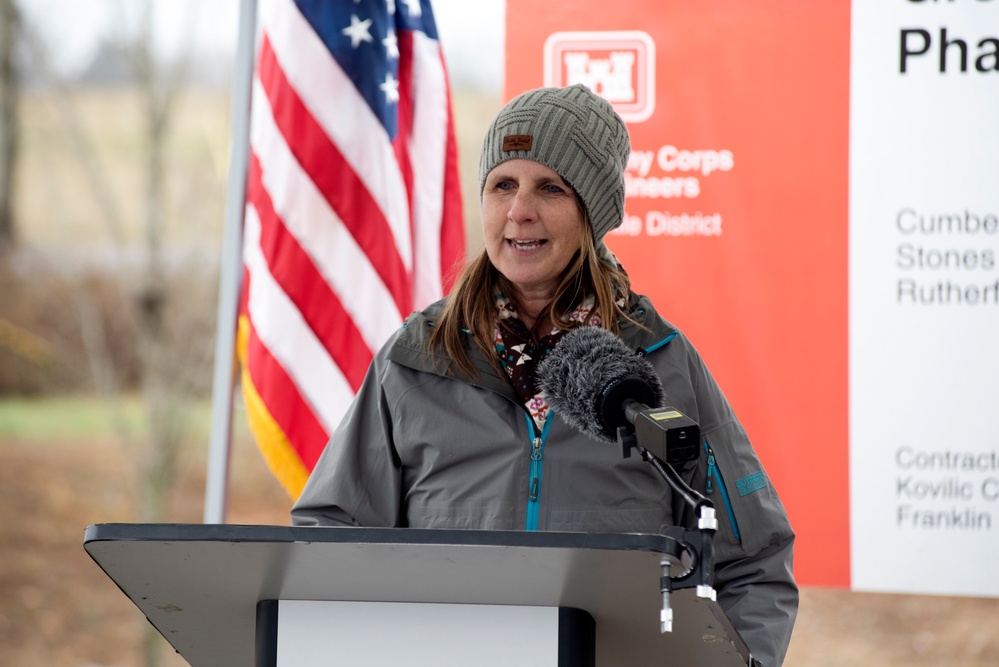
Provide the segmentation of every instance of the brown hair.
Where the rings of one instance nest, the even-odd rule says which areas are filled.
[[[470,377],[477,375],[465,344],[464,330],[470,334],[475,345],[486,359],[499,371],[499,361],[492,343],[497,314],[495,296],[498,292],[507,295],[519,311],[513,286],[492,264],[484,249],[460,274],[428,339],[428,350],[442,353],[452,360],[458,371]],[[538,322],[545,321],[561,329],[568,329],[567,316],[589,295],[593,295],[595,308],[601,315],[603,328],[617,334],[619,318],[631,321],[617,304],[617,300],[630,295],[630,282],[626,274],[615,264],[600,258],[589,225],[585,218],[581,228],[582,244],[563,272],[548,309],[539,315]]]

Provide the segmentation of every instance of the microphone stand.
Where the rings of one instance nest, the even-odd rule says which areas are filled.
[[[637,449],[643,460],[649,463],[694,512],[698,519],[696,530],[689,530],[675,526],[664,526],[660,532],[677,541],[691,562],[677,574],[670,573],[673,566],[684,566],[682,557],[664,556],[661,565],[663,569],[659,584],[662,595],[662,607],[660,616],[661,632],[671,632],[673,616],[670,601],[671,590],[695,587],[697,597],[716,601],[716,592],[713,586],[714,555],[713,540],[718,524],[713,503],[703,495],[692,488],[683,480],[670,463],[664,461],[639,443],[635,432],[625,426],[617,427],[617,438],[624,458],[630,458],[632,449]]]

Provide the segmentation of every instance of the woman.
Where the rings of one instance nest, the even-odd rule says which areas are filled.
[[[624,220],[624,171],[631,148],[626,128],[609,104],[580,85],[528,91],[506,105],[491,125],[484,142],[479,175],[485,250],[464,269],[450,297],[413,316],[377,355],[352,406],[327,447],[291,514],[296,525],[422,526],[428,528],[655,533],[662,525],[690,525],[691,517],[654,470],[637,457],[623,458],[619,448],[600,444],[571,428],[549,409],[535,382],[535,365],[573,327],[598,325],[618,335],[631,349],[645,348],[673,404],[700,424],[706,451],[679,472],[694,488],[706,493],[750,476],[756,481],[750,494],[719,492],[726,500],[715,542],[717,598],[757,659],[770,666],[782,663],[797,608],[797,591],[791,570],[793,534],[782,506],[734,413],[690,342],[657,314],[649,300],[631,291],[628,278],[603,243],[604,235]]]

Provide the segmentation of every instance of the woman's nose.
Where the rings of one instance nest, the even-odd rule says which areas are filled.
[[[511,221],[519,223],[527,223],[536,221],[537,217],[537,212],[536,201],[532,193],[523,189],[517,191],[508,213],[508,217]]]

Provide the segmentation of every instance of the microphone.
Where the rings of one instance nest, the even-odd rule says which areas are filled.
[[[617,336],[598,326],[583,326],[566,333],[558,344],[537,367],[537,381],[550,406],[571,426],[595,439],[610,443],[618,442],[618,429],[623,428],[637,437],[642,447],[672,465],[696,459],[699,454],[699,426],[674,407],[664,407],[665,393],[655,368],[640,352],[631,349]]]
[[[680,576],[672,576],[670,556],[662,560],[663,574],[660,580],[662,603],[660,614],[661,633],[672,632],[673,619],[670,599],[672,588],[696,587],[696,596],[715,600],[716,596],[713,586],[714,558],[713,539],[718,523],[712,502],[688,485],[672,465],[698,459],[700,448],[699,425],[672,407],[648,407],[664,405],[665,393],[655,369],[642,352],[629,349],[621,339],[600,327],[582,326],[567,333],[536,368],[536,379],[549,404],[569,425],[598,440],[621,444],[623,456],[627,457],[634,446],[698,517],[698,533],[692,534],[682,530],[677,540],[695,565]],[[672,526],[659,529],[665,533],[678,530]]]

